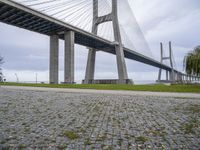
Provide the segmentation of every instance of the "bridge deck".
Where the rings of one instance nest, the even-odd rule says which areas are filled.
[[[107,40],[97,36],[93,34],[80,29],[61,21],[32,9],[18,3],[14,2],[10,0],[0,0],[0,22],[1,22],[15,26],[32,31],[37,32],[41,34],[50,35],[57,33],[60,33],[60,39],[64,39],[63,33],[66,31],[71,30],[75,32],[75,43],[78,44],[88,47],[89,47],[104,51],[108,53],[115,54],[115,51],[113,42]],[[147,64],[156,67],[161,68],[165,70],[171,71],[172,69],[170,67],[163,64],[151,58],[145,56],[127,48],[124,48],[124,53],[126,58]],[[179,71],[174,71],[177,72]]]
[[[0,21],[11,25],[26,29],[32,31],[47,35],[52,35],[52,34],[61,32],[69,30],[73,30],[75,33],[75,42],[78,44],[99,49],[103,49],[104,50],[109,48],[115,48],[114,47],[111,42],[80,29],[70,25],[66,23],[51,17],[41,13],[17,3],[9,0],[0,0]],[[63,38],[62,33],[59,38]]]

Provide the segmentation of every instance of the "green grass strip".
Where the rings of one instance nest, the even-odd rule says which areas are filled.
[[[165,85],[161,84],[149,85],[125,85],[107,84],[67,84],[69,85],[63,84],[59,84],[55,85],[49,84],[39,84],[21,83],[14,83],[9,82],[5,83],[0,83],[1,86],[22,86],[39,87],[58,88],[64,88],[83,89],[87,89],[106,90],[121,90],[138,91],[142,91],[161,92],[175,92],[192,93],[200,93],[200,85]]]

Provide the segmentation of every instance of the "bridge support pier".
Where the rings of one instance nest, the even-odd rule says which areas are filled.
[[[92,33],[97,34],[98,29],[98,25],[109,21],[112,21],[113,25],[114,36],[115,42],[115,47],[117,63],[118,73],[118,80],[112,81],[114,80],[94,80],[95,64],[96,50],[94,49],[89,49],[89,51],[87,65],[85,77],[85,81],[84,79],[83,81],[84,84],[101,83],[111,83],[115,82],[117,84],[131,84],[133,83],[132,80],[129,80],[128,77],[125,60],[123,47],[121,38],[118,20],[117,7],[117,0],[112,0],[112,9],[111,13],[108,14],[103,16],[99,16],[98,11],[98,6],[99,0],[93,0],[93,22]]]
[[[74,32],[72,31],[66,31],[64,34],[65,45],[64,50],[65,51],[64,58],[65,56],[64,61],[64,83],[67,84],[73,84],[74,82],[74,39],[75,41]]]
[[[161,63],[165,62],[164,61],[164,60],[168,60],[170,61],[171,71],[166,70],[166,80],[162,80],[161,78],[162,74],[162,70],[160,67],[159,71],[158,78],[157,82],[161,82],[168,83],[168,82],[170,83],[174,83],[177,78],[173,68],[172,55],[171,41],[170,43],[169,41],[169,56],[167,57],[166,58],[163,54],[163,45],[164,44],[160,43],[161,57]]]
[[[174,71],[170,71],[170,82],[173,83],[175,82],[175,78]]]
[[[122,45],[117,45],[116,47],[115,45],[116,55],[117,60],[118,76],[119,80],[118,83],[121,84],[126,84],[126,80],[128,80],[127,69],[126,70],[126,65],[124,57],[124,53]]]
[[[190,77],[191,76],[187,75],[187,79],[188,83],[192,82],[190,81]]]
[[[58,35],[54,35],[50,36],[50,65],[49,80],[50,84],[58,84],[58,76],[59,68],[58,70],[59,66],[59,39]]]
[[[82,82],[85,84],[92,84],[92,80],[94,80],[95,67],[96,55],[96,50],[92,49],[89,49],[88,56],[87,64],[86,69],[85,80]]]
[[[169,74],[167,70],[166,73],[166,80],[169,81]]]
[[[182,79],[182,83],[185,83],[186,79],[185,81],[185,75],[183,74],[181,75]]]

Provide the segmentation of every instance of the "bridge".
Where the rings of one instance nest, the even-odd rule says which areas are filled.
[[[200,78],[195,76],[185,74],[175,69],[172,65],[168,66],[150,57],[148,57],[140,53],[133,49],[128,48],[123,45],[121,38],[118,20],[117,7],[117,0],[112,0],[112,12],[102,16],[98,16],[98,0],[93,0],[93,17],[92,32],[89,32],[80,28],[74,26],[68,23],[51,16],[43,13],[32,8],[11,0],[0,0],[0,20],[1,22],[31,31],[50,36],[50,77],[49,81],[53,84],[58,84],[58,59],[59,61],[58,54],[59,50],[58,45],[58,40],[61,39],[65,41],[65,59],[64,57],[65,64],[64,79],[64,83],[69,84],[74,83],[74,44],[78,44],[89,48],[88,58],[85,78],[83,83],[87,84],[94,83],[108,83],[129,84],[133,82],[128,78],[126,66],[125,62],[125,58],[143,63],[152,66],[156,67],[160,69],[159,80],[161,82],[161,69],[166,71],[166,81],[175,83],[176,82],[194,81],[200,80]],[[94,80],[95,65],[96,51],[101,51],[112,54],[116,55],[118,72],[118,80]],[[113,23],[114,38],[114,42],[99,36],[97,34],[98,25],[108,21]],[[171,54],[168,58],[171,59]]]

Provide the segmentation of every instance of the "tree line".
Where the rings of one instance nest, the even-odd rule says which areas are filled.
[[[198,46],[196,47],[185,56],[184,61],[184,66],[186,73],[191,75],[200,76],[200,46]]]

